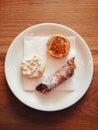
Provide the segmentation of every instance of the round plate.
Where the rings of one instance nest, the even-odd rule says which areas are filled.
[[[30,107],[38,110],[47,111],[55,111],[63,109],[68,107],[74,104],[75,103],[84,95],[88,88],[90,84],[93,74],[93,61],[91,53],[87,44],[80,35],[73,30],[63,25],[58,24],[54,23],[44,23],[36,25],[28,28],[19,34],[14,40],[10,46],[7,53],[5,61],[5,73],[7,81],[11,90],[18,99],[25,104]],[[76,66],[77,66],[75,76],[76,74],[76,90],[72,92],[60,91],[52,91],[46,95],[40,93],[35,91],[33,92],[27,92],[23,90],[22,79],[20,67],[21,62],[23,58],[23,42],[24,36],[26,36],[30,35],[32,34],[35,36],[43,36],[50,35],[59,34],[67,36],[75,36],[76,38],[76,60],[75,58]]]

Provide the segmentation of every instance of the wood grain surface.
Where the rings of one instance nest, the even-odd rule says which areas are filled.
[[[98,0],[0,0],[0,130],[66,130],[98,130]],[[4,64],[5,58],[8,48],[15,37],[22,31],[28,27],[43,22],[51,22],[60,23],[65,25],[73,29],[79,33],[86,41],[92,53],[94,62],[94,73],[91,85],[87,92],[80,101],[79,101],[74,105],[67,109],[61,111],[55,112],[43,112],[32,109],[26,106],[19,101],[12,93],[9,88],[5,78],[4,68]]]

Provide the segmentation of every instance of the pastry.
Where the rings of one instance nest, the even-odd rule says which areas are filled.
[[[42,83],[36,87],[36,90],[43,93],[47,93],[52,90],[52,89],[56,87],[62,83],[66,80],[70,78],[70,76],[71,78],[74,73],[75,67],[74,58],[75,60],[74,56],[73,58],[67,61],[67,63],[58,70],[52,75],[47,79],[45,83]]]
[[[68,52],[69,54],[70,47],[70,43],[68,39],[63,36],[59,35],[55,35],[51,37],[50,37],[47,43],[47,49],[49,53],[50,54],[55,57],[58,58],[62,57],[67,56]]]
[[[27,78],[33,79],[41,77],[45,69],[45,64],[41,57],[37,55],[32,55],[34,56],[27,57],[22,61],[21,68],[23,76]]]

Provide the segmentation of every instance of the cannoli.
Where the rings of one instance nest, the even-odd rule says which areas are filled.
[[[70,76],[71,78],[74,73],[74,71],[76,67],[74,62],[75,58],[74,56],[73,58],[72,58],[65,63],[67,64],[64,65],[59,69],[52,75],[49,77],[48,78],[45,83],[42,83],[36,87],[36,90],[43,93],[47,93],[62,83],[66,80],[70,78]]]

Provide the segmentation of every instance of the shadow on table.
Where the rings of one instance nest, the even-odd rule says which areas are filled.
[[[19,101],[10,91],[10,89],[7,94],[8,94],[9,102],[10,104],[10,108],[9,108],[12,114],[13,117],[13,114],[15,118],[18,125],[21,122],[25,123],[24,124],[25,126],[25,124],[29,126],[38,126],[42,125],[47,127],[48,124],[48,126],[51,125],[57,125],[63,122],[63,121],[67,121],[69,118],[69,121],[74,114],[74,118],[75,116],[76,115],[80,113],[81,113],[81,109],[80,109],[82,106],[84,102],[84,100],[87,100],[87,96],[85,95],[82,99],[72,106],[66,109],[54,112],[45,112],[36,110],[28,107]]]

